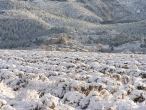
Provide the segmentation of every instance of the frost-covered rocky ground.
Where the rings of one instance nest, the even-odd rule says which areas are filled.
[[[119,110],[146,110],[146,55],[132,54],[121,54],[95,53],[67,52],[51,52],[32,50],[0,50],[0,110],[52,110],[50,109],[59,110]]]

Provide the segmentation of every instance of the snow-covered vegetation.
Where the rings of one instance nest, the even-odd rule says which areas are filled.
[[[12,48],[23,47],[23,48],[28,47],[34,47],[38,44],[31,42],[36,38],[43,36],[47,36],[51,37],[54,34],[66,33],[69,36],[71,40],[76,40],[81,43],[89,45],[93,42],[96,43],[100,43],[104,45],[110,45],[114,41],[116,44],[121,45],[133,41],[137,41],[142,38],[146,36],[146,13],[145,8],[146,4],[145,0],[132,0],[128,1],[124,0],[0,0],[0,48],[8,48],[8,49]],[[120,40],[116,40],[111,36],[115,36],[115,38],[119,38],[118,35],[122,36]],[[93,37],[95,39],[89,39]]]
[[[84,109],[89,110],[146,110],[146,55],[135,54],[125,54],[91,53],[87,52],[83,53],[79,52],[51,52],[32,50],[0,50],[0,110],[52,110],[50,109],[59,110],[80,110]]]

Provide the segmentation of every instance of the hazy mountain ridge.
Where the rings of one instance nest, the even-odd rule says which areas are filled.
[[[145,19],[146,17],[146,5],[145,0],[119,0],[120,3],[125,5],[125,6],[129,8],[130,11],[137,14],[140,18]]]
[[[43,9],[45,9],[54,13],[59,14],[66,15],[64,16],[71,17],[77,19],[79,19],[91,22],[95,22],[107,20],[111,20],[119,22],[122,21],[130,21],[134,20],[137,21],[142,19],[143,18],[139,18],[138,14],[131,10],[131,8],[127,5],[120,1],[116,0],[80,0],[73,1],[69,0],[66,2],[57,2],[46,0],[48,1],[40,0],[34,0],[33,2],[29,2],[32,4],[38,6]],[[97,20],[94,19],[96,18]]]
[[[135,20],[139,20],[139,18],[134,14],[127,9],[127,6],[126,8],[123,4],[122,6],[117,0],[108,1],[110,0],[90,0],[92,1],[88,1],[85,5],[84,3],[83,6],[91,11],[92,11],[102,18],[103,21],[107,21],[106,20],[118,22],[118,21],[121,22],[119,21],[131,20],[133,17]],[[129,18],[126,17],[128,16]]]
[[[146,35],[146,22],[144,18],[145,14],[143,14],[145,10],[139,9],[138,2],[136,0],[128,2],[119,0],[110,0],[112,1],[104,0],[70,0],[62,2],[61,1],[41,0],[26,0],[28,1],[20,0],[11,0],[3,1],[5,0],[0,0],[0,19],[1,25],[0,30],[0,48],[7,48],[11,47],[11,48],[21,46],[32,46],[31,41],[36,38],[42,36],[50,36],[61,33],[65,33],[71,38],[85,44],[91,43],[90,38],[97,38],[93,41],[99,43],[98,36],[113,36],[107,32],[111,31],[128,36],[137,36],[138,39],[140,39]],[[142,0],[139,3],[142,4],[143,9],[146,3]],[[135,8],[132,11],[132,6],[130,7],[129,3],[134,4]],[[7,45],[12,42],[11,46]],[[104,42],[104,44],[108,44],[108,42]],[[30,44],[28,45],[20,45],[22,44]],[[133,11],[137,9],[137,12]],[[21,42],[25,41],[25,43]]]

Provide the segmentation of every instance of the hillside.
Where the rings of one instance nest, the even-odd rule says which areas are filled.
[[[13,47],[22,46],[23,47],[26,42],[29,42],[35,38],[40,36],[49,35],[50,33],[65,33],[72,28],[75,28],[75,26],[79,28],[82,27],[95,27],[95,25],[93,24],[82,21],[71,19],[69,19],[65,17],[61,17],[57,15],[45,11],[36,7],[34,7],[24,2],[10,1],[12,0],[9,1],[0,1],[0,5],[2,5],[0,11],[0,17],[1,27],[0,35],[2,42],[0,45],[1,48],[5,48],[10,47],[10,49],[12,44],[12,48]],[[9,46],[9,43],[13,43],[11,44]],[[21,43],[18,46],[17,44]]]
[[[122,4],[123,4],[127,7],[128,7],[129,10],[134,13],[138,15],[140,17],[138,18],[145,19],[146,17],[146,9],[145,0],[117,0]]]
[[[53,0],[11,0],[3,1],[5,0],[0,0],[0,39],[1,45],[0,43],[0,48],[5,48],[28,47],[32,47],[36,45],[32,41],[37,38],[43,36],[55,37],[57,33],[58,34],[62,33],[66,33],[69,39],[67,40],[76,40],[84,45],[90,45],[92,42],[97,43],[101,43],[105,45],[109,45],[112,40],[112,36],[118,34],[123,35],[128,38],[128,36],[133,37],[132,41],[136,41],[145,38],[146,34],[145,8],[145,3],[143,0],[139,2],[137,0],[126,2],[127,1],[117,0],[69,0],[65,1]],[[125,40],[119,43],[120,45],[126,43],[131,40]],[[104,38],[102,42],[99,40],[99,36]],[[106,42],[105,40],[108,38],[110,41]],[[112,35],[111,32],[114,32]],[[93,40],[93,38],[97,40]]]
[[[55,2],[50,0],[46,1],[42,0],[36,0],[30,3],[41,8],[49,11],[56,14],[60,14],[65,16],[73,18],[95,23],[105,21],[121,22],[128,21],[137,21],[141,19],[137,16],[137,14],[128,9],[129,8],[122,4],[120,4],[118,0],[82,0],[71,1],[69,0],[66,2]]]

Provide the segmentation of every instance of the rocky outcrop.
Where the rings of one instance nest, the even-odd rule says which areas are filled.
[[[54,44],[67,44],[67,35],[65,33],[57,35],[57,37],[51,39],[51,43]]]

